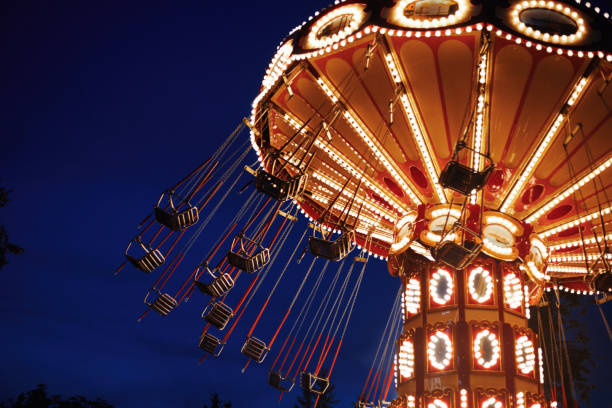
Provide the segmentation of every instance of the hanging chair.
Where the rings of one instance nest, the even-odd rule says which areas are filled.
[[[294,385],[294,381],[283,376],[280,371],[270,370],[268,378],[268,384],[282,392],[290,392]]]
[[[222,344],[220,340],[212,334],[207,333],[202,336],[198,345],[200,349],[216,357],[220,355],[223,348],[224,344]]]
[[[217,270],[211,270],[208,265],[203,265],[207,273],[212,277],[212,281],[210,283],[206,283],[199,280],[202,277],[197,275],[194,278],[194,283],[201,292],[214,298],[221,297],[227,294],[234,286],[234,281],[229,273],[225,273],[217,275]]]
[[[144,302],[150,308],[155,311],[162,316],[166,316],[175,309],[177,305],[177,301],[173,297],[166,293],[161,293],[156,290],[154,291],[150,290],[145,297]],[[153,302],[149,302],[148,299],[152,292],[158,295]]]
[[[227,252],[227,261],[233,266],[250,274],[256,272],[265,266],[270,260],[270,256],[269,249],[264,247],[259,243],[252,240],[246,237],[241,233],[236,236],[232,245],[233,249],[237,244],[239,249],[235,251],[231,250]],[[250,244],[256,247],[250,254],[245,247]]]
[[[154,209],[154,213],[155,217],[158,222],[174,231],[179,231],[189,227],[197,223],[199,218],[198,207],[191,205],[188,201],[182,200],[182,201],[186,206],[186,208],[180,211],[176,209],[172,198],[174,194],[174,191],[163,192]],[[160,206],[166,194],[168,195],[169,206],[165,209]]]
[[[299,173],[293,177],[291,177],[286,180],[281,179],[281,178],[262,169],[258,169],[255,174],[255,185],[257,190],[271,197],[278,202],[282,202],[300,195],[304,189],[307,179],[307,174]]]
[[[463,269],[469,265],[475,258],[479,254],[482,247],[482,241],[478,234],[465,227],[458,222],[455,222],[452,228],[444,235],[439,243],[431,249],[432,256],[435,260],[443,263],[455,269]],[[462,237],[459,243],[447,238],[453,235]],[[465,239],[466,235],[472,238]]]
[[[313,228],[313,236],[309,237],[308,243],[310,252],[315,256],[334,261],[339,261],[346,257],[355,247],[355,231],[344,227],[340,227],[341,233],[338,238],[334,240],[316,236],[316,232],[318,228]]]
[[[475,152],[472,148],[468,147],[463,141],[459,141],[456,146],[455,150],[451,159],[442,171],[439,178],[439,183],[442,187],[450,189],[465,196],[469,195],[474,191],[479,191],[485,186],[495,166],[490,157],[480,152],[476,152],[478,155],[485,159],[486,165],[482,171],[476,170],[466,164],[467,160],[460,160],[461,153]]]
[[[266,345],[263,341],[257,338],[251,336],[247,338],[241,350],[241,353],[253,360],[259,363],[263,362],[269,350]]]
[[[329,379],[324,377],[318,377],[311,373],[307,372],[302,372],[300,376],[300,384],[302,388],[307,390],[312,393],[320,395],[325,393],[329,386]]]
[[[219,301],[208,305],[202,312],[202,318],[209,323],[218,329],[223,330],[226,326],[229,321],[233,316],[233,310],[223,302]]]
[[[612,300],[612,273],[609,271],[602,271],[593,276],[590,280],[589,285],[590,290],[595,293],[595,299],[596,303],[601,304],[606,302]]]
[[[138,238],[129,243],[125,251],[125,256],[132,265],[138,269],[146,273],[150,273],[164,263],[165,259],[162,253],[157,249],[153,249],[148,245],[146,245]],[[130,255],[129,252],[133,242],[138,244],[137,248],[143,249],[144,253],[139,256]]]

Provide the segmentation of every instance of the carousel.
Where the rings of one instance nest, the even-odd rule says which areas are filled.
[[[345,336],[367,264],[381,259],[400,285],[372,366],[356,405],[419,408],[533,408],[577,406],[573,398],[557,401],[558,392],[546,398],[544,390],[555,365],[568,362],[561,314],[557,340],[551,343],[528,327],[528,321],[544,302],[559,302],[561,292],[590,296],[597,305],[612,299],[612,168],[612,33],[609,13],[583,1],[372,0],[339,2],[311,17],[282,40],[267,70],[250,114],[204,163],[163,193],[125,251],[125,263],[150,276],[143,317],[151,311],[166,317],[191,296],[203,303],[203,328],[197,345],[206,357],[219,357],[248,306],[257,310],[239,347],[248,363],[270,364],[268,384],[284,395],[297,384],[316,394],[325,394]],[[241,208],[224,222],[225,230],[210,232],[210,223],[225,203],[240,194]],[[208,252],[202,260],[174,276],[196,241],[211,239]],[[282,279],[296,283],[287,308],[273,310]],[[277,330],[255,336],[260,318],[275,322]],[[398,397],[388,402],[392,386]]]

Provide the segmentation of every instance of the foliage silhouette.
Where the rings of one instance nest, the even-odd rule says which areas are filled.
[[[321,394],[319,398],[317,403],[316,408],[333,408],[338,402],[334,397],[335,387],[331,381],[325,393]],[[312,392],[305,388],[301,388],[302,390],[302,395],[297,398],[297,402],[294,406],[294,408],[315,408],[314,404],[317,400],[317,394]],[[322,377],[327,377],[327,371],[322,369],[318,376]]]
[[[16,400],[10,399],[6,402],[0,403],[0,408],[114,408],[103,399],[89,400],[82,396],[75,396],[64,398],[58,395],[47,396],[47,387],[43,384],[39,384],[35,389],[19,394]]]
[[[0,225],[0,271],[8,262],[7,257],[9,253],[14,254],[21,254],[24,250],[20,247],[10,242],[8,236],[5,226]],[[0,186],[0,207],[6,206],[9,201],[9,193],[11,193],[11,190],[7,190]]]
[[[590,376],[594,362],[590,339],[587,334],[589,330],[585,322],[586,312],[586,301],[590,298],[579,296],[573,296],[560,292],[560,301],[558,306],[556,302],[556,296],[553,292],[547,299],[547,303],[532,311],[533,316],[529,321],[529,326],[536,334],[540,325],[542,332],[542,346],[548,356],[552,356],[553,361],[545,361],[545,393],[547,398],[559,401],[563,406],[563,387],[567,400],[567,407],[590,406],[590,398],[592,391],[596,389],[593,380]],[[557,315],[559,308],[561,314],[565,333],[567,350],[567,357],[562,346]],[[575,388],[577,401],[572,401],[571,383]],[[571,381],[567,365],[567,358],[570,362],[573,382]],[[557,343],[557,347],[554,354],[551,333]]]
[[[222,401],[219,397],[218,393],[213,393],[211,396],[210,406],[209,406],[205,404],[202,408],[231,408],[232,404],[231,405],[231,401]]]

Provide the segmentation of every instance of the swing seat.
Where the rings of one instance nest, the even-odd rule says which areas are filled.
[[[211,334],[207,333],[202,336],[198,345],[198,348],[216,357],[220,355],[223,348],[224,344],[222,344],[218,338]]]
[[[447,188],[466,196],[471,194],[474,190],[479,191],[485,186],[494,168],[494,165],[489,165],[482,171],[477,171],[455,160],[450,160],[441,173],[439,178],[439,182],[442,187]]]
[[[251,274],[256,272],[265,266],[270,260],[270,254],[268,248],[260,247],[253,255],[249,255],[241,249],[235,252],[228,251],[227,256],[228,261],[231,265],[248,273]]]
[[[163,254],[157,249],[153,249],[139,241],[136,241],[144,251],[144,255],[140,257],[134,256],[129,254],[128,252],[134,240],[128,246],[125,252],[125,256],[130,263],[135,267],[140,270],[146,273],[150,273],[162,265],[165,261]]]
[[[256,189],[261,192],[271,197],[280,203],[299,195],[303,190],[306,184],[307,176],[306,174],[299,174],[287,180],[283,180],[276,176],[261,169],[256,171],[255,181]]]
[[[214,298],[221,297],[227,294],[234,286],[234,282],[231,276],[227,273],[222,274],[218,277],[214,275],[212,271],[207,271],[215,278],[208,284],[201,281],[196,278],[194,282],[197,287],[201,292]]]
[[[329,240],[313,236],[309,238],[309,251],[315,256],[334,261],[338,261],[346,257],[355,247],[354,241],[355,239],[355,234],[354,230],[346,231],[345,229],[336,240]]]
[[[169,212],[160,207],[156,206],[154,208],[154,213],[155,217],[158,222],[174,231],[180,231],[197,223],[199,219],[199,213],[197,207],[189,205],[187,209],[180,211],[173,210]]]
[[[263,341],[254,337],[248,337],[243,346],[241,350],[241,353],[253,360],[259,363],[263,362],[269,350],[266,345]]]
[[[443,241],[431,249],[431,254],[436,261],[442,262],[455,269],[463,269],[469,265],[480,252],[482,245],[471,241],[467,241],[462,245],[452,241]]]
[[[271,370],[268,377],[268,384],[282,392],[290,392],[294,386],[294,382],[284,377],[280,371]]]
[[[166,293],[159,293],[158,297],[152,302],[148,302],[147,299],[151,292],[149,292],[145,298],[144,303],[153,310],[162,316],[166,316],[175,309],[177,305],[177,301],[173,297]]]
[[[300,376],[300,384],[302,388],[319,395],[324,394],[327,390],[329,386],[329,379],[322,377],[318,377],[313,374],[306,372],[302,372]]]
[[[209,323],[218,329],[223,330],[226,326],[233,315],[233,310],[228,306],[222,302],[218,301],[206,307],[202,313],[202,318]]]

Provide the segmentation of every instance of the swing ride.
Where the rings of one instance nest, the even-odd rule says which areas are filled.
[[[592,296],[598,305],[612,299],[612,204],[609,197],[612,192],[612,33],[609,14],[586,2],[565,0],[481,1],[453,0],[338,1],[294,29],[281,43],[267,70],[250,114],[204,164],[164,192],[125,251],[126,262],[153,277],[140,320],[152,310],[166,317],[198,289],[204,297],[203,328],[198,346],[207,356],[219,357],[250,303],[261,304],[240,350],[248,362],[263,364],[274,356],[267,383],[283,395],[297,384],[320,396],[327,390],[370,258],[386,260],[389,273],[401,283],[357,407],[387,406],[413,408],[532,408],[576,406],[574,394],[557,403],[557,393],[546,399],[544,386],[554,350],[565,345],[561,313],[558,317],[560,339],[552,344],[526,325],[531,314],[547,301],[559,303],[559,291]],[[173,277],[187,255],[225,202],[241,193],[240,207],[225,224],[203,259],[177,283]],[[283,278],[296,282],[295,293],[281,319],[266,312]],[[276,322],[272,337],[255,331],[262,317]],[[298,229],[305,229],[296,244],[289,244]],[[392,383],[398,397],[387,401]],[[290,253],[283,267],[275,263]],[[271,290],[261,284],[274,279]],[[300,213],[309,221],[302,227]]]

